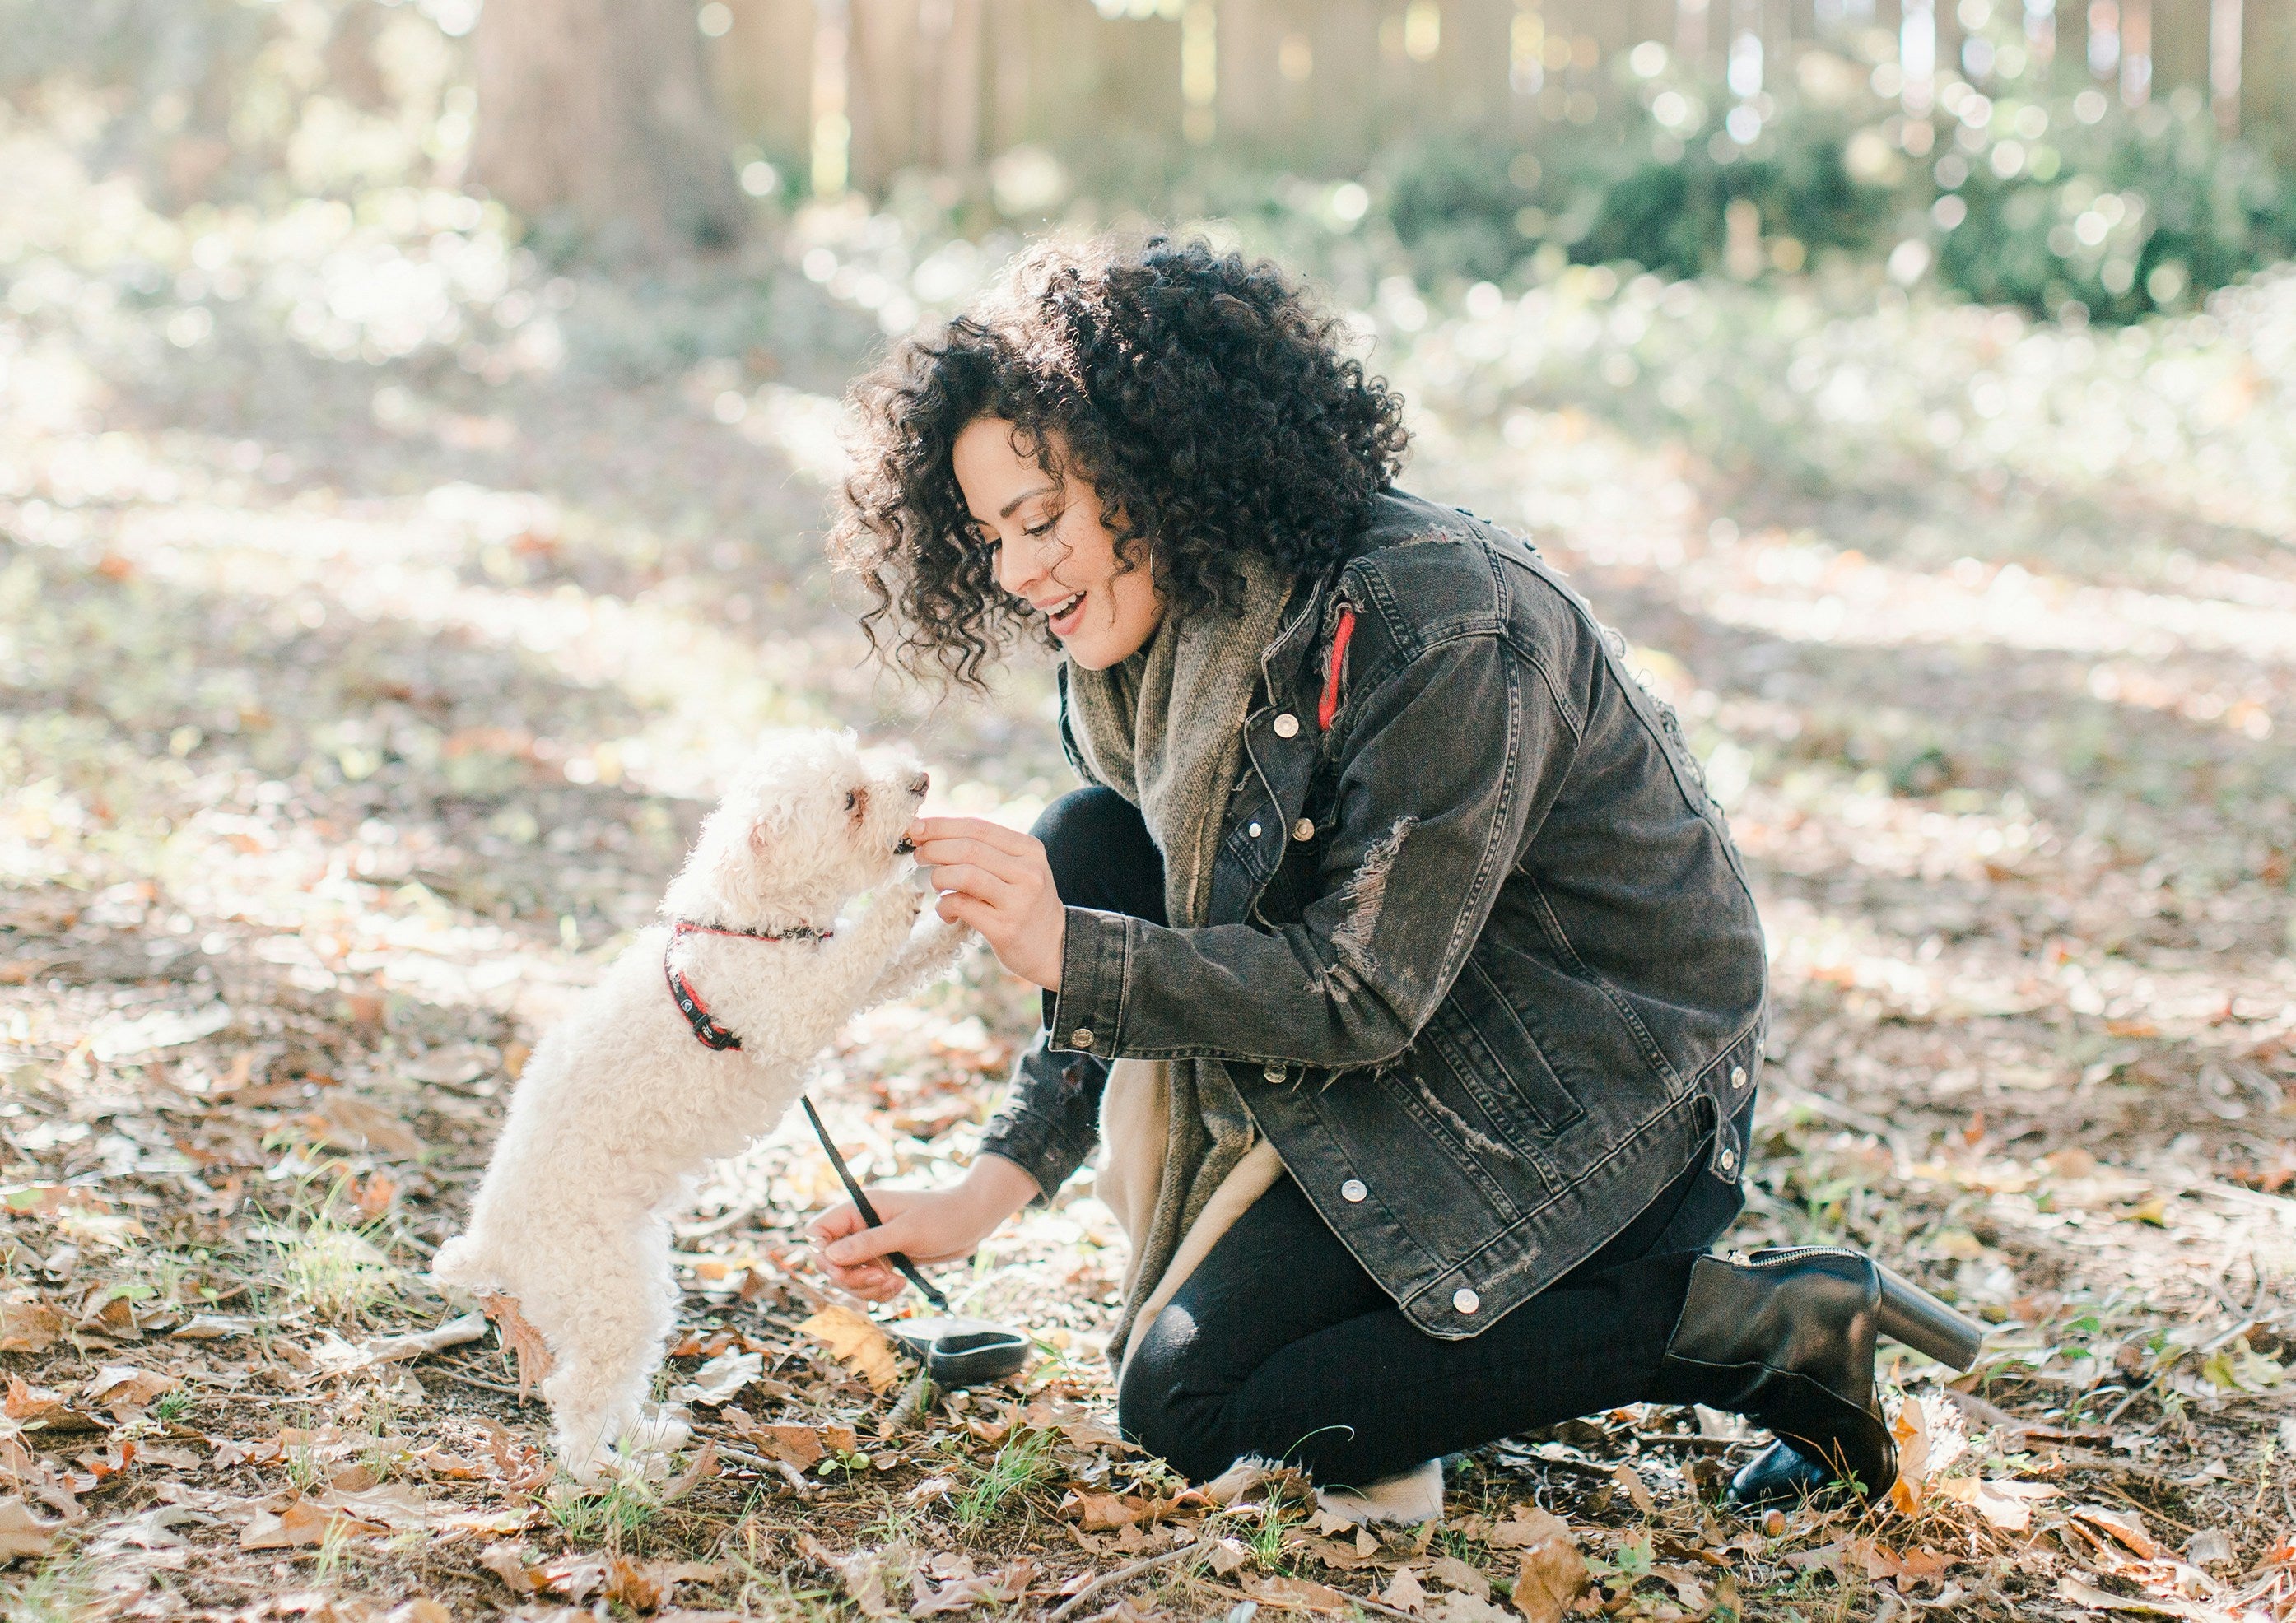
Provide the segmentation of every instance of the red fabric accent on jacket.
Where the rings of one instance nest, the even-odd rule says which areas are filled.
[[[1346,655],[1355,627],[1356,612],[1352,606],[1343,603],[1340,610],[1329,659],[1326,680],[1316,710],[1319,730],[1328,731],[1335,717],[1341,697],[1341,685]]]

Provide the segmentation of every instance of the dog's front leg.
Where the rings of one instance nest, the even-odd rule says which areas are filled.
[[[924,899],[922,893],[906,884],[892,883],[880,890],[853,928],[838,931],[824,957],[822,1007],[838,1023],[849,1017],[861,1004],[909,932]]]
[[[886,964],[861,998],[862,1010],[899,998],[939,979],[953,966],[972,937],[972,927],[962,922],[936,920],[914,931]]]

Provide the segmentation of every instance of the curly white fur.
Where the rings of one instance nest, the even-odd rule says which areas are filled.
[[[925,794],[925,775],[910,756],[860,750],[849,733],[775,734],[709,818],[661,904],[664,918],[758,932],[829,929],[844,904],[873,889],[863,914],[824,940],[689,935],[678,940],[674,960],[712,1014],[742,1039],[740,1050],[715,1052],[696,1040],[664,980],[665,926],[644,930],[570,1018],[543,1037],[521,1078],[464,1233],[440,1249],[431,1272],[441,1283],[510,1296],[546,1340],[555,1364],[542,1384],[561,1457],[578,1473],[594,1468],[636,1422],[675,1316],[668,1219],[709,1160],[737,1152],[779,1120],[800,1091],[811,1062],[856,1011],[912,991],[952,965],[969,932],[936,921],[912,931],[924,894],[900,878],[908,860],[896,848]]]

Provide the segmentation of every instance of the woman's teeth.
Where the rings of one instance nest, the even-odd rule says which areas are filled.
[[[1070,598],[1049,608],[1046,612],[1048,619],[1057,620],[1074,611],[1086,594],[1083,591],[1079,591]]]

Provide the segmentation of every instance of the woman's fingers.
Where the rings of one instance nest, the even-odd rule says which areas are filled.
[[[1032,836],[985,819],[966,817],[922,817],[913,822],[906,833],[913,843],[922,846],[928,842],[947,840],[974,840],[1006,855],[1023,857],[1041,849],[1041,844]]]
[[[1021,888],[1016,881],[973,864],[959,863],[932,867],[932,882],[936,889],[960,893],[979,898],[994,905],[1004,905],[1013,900]]]

